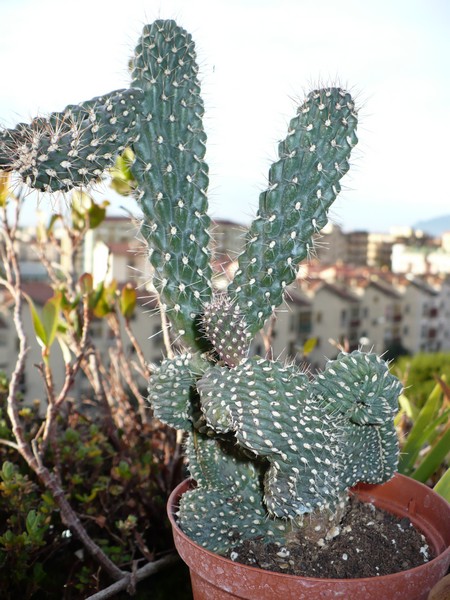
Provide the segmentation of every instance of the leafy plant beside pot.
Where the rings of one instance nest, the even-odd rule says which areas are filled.
[[[186,450],[195,487],[182,493],[175,532],[178,546],[189,537],[202,557],[228,553],[239,541],[260,536],[281,546],[296,531],[322,544],[339,532],[339,520],[347,502],[349,488],[360,482],[379,485],[395,476],[399,449],[393,422],[401,385],[378,355],[360,352],[342,353],[313,378],[297,367],[248,354],[251,341],[283,301],[287,287],[296,279],[298,265],[312,251],[313,237],[327,222],[327,212],[340,190],[340,179],[348,171],[350,154],[356,143],[357,111],[350,93],[336,86],[312,90],[290,123],[286,139],[279,144],[279,158],[270,168],[267,189],[261,194],[257,216],[250,227],[236,273],[226,292],[215,292],[209,245],[210,219],[207,215],[208,169],[204,159],[206,138],[202,124],[203,109],[194,46],[191,36],[173,21],[159,20],[145,27],[132,61],[132,87],[81,104],[68,106],[64,111],[2,133],[0,140],[0,168],[17,171],[29,185],[51,192],[95,183],[127,146],[132,149],[133,190],[143,211],[142,234],[147,239],[161,305],[170,322],[172,336],[181,351],[163,362],[149,382],[149,395],[156,417],[187,433]],[[195,586],[198,597],[219,598],[244,597],[263,598],[260,588],[236,594],[198,577]],[[268,573],[258,569],[264,586],[272,588],[271,599],[286,595],[286,577],[294,582],[298,598],[300,578],[276,574],[278,583],[267,583]],[[221,557],[219,566],[208,563],[225,581],[224,568],[234,569],[232,579],[239,580],[246,567]],[[433,577],[441,578],[450,559],[448,552],[440,564]]]

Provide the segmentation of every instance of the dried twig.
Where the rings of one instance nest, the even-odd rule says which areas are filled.
[[[156,561],[149,563],[137,570],[134,574],[134,578],[136,583],[174,564],[180,560],[177,554],[170,554]],[[86,600],[105,600],[112,597],[119,592],[125,589],[130,585],[131,575],[127,575],[127,576],[116,582],[110,586],[88,597]]]

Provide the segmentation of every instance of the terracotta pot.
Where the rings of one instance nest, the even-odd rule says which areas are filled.
[[[240,564],[210,552],[197,545],[179,529],[174,516],[180,497],[192,485],[190,480],[183,481],[172,493],[168,502],[168,513],[172,526],[175,544],[181,557],[190,569],[192,587],[195,600],[228,600],[233,599],[260,600],[317,600],[327,598],[347,600],[426,600],[430,590],[446,573],[450,563],[450,505],[428,487],[398,473],[393,479],[382,485],[359,485],[354,490],[361,500],[374,503],[378,507],[398,516],[408,518],[426,537],[436,556],[433,560],[413,569],[384,576],[359,579],[323,579],[295,576],[272,572]]]

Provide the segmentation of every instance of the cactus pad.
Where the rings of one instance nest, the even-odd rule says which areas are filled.
[[[135,128],[137,107],[143,93],[139,90],[119,90],[108,95],[75,105],[68,106],[63,112],[51,114],[49,118],[36,118],[29,125],[19,124],[14,130],[5,130],[0,136],[0,168],[17,171],[29,186],[47,192],[68,191],[75,187],[83,187],[98,182],[107,169],[113,166],[115,157],[137,138],[137,132]]]
[[[350,153],[357,142],[356,132],[357,116],[352,96],[340,88],[327,88],[312,91],[298,110],[298,114],[290,123],[287,138],[279,144],[279,160],[270,168],[268,189],[261,194],[257,216],[251,226],[246,238],[246,249],[239,258],[239,268],[228,291],[231,298],[236,300],[245,315],[249,330],[253,335],[263,326],[265,321],[282,302],[285,289],[295,278],[300,261],[306,258],[312,247],[312,236],[326,226],[328,209],[340,191],[340,180],[348,170]]]

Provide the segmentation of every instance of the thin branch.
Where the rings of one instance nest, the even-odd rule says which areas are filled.
[[[18,451],[19,451],[19,445],[11,441],[0,438],[0,444],[8,446]]]
[[[136,338],[131,328],[129,319],[124,319],[124,327],[127,334],[132,344],[140,363],[143,372],[142,375],[145,379],[149,379],[151,375],[151,372],[141,347]]]
[[[17,255],[14,248],[14,237],[11,237],[10,232],[15,230],[4,229],[7,233],[6,237],[8,260],[10,267],[10,289],[13,293],[14,302],[13,319],[15,325],[19,343],[18,353],[15,367],[10,379],[7,401],[7,411],[19,452],[29,466],[37,475],[45,487],[52,495],[59,508],[62,522],[71,529],[87,550],[114,580],[124,578],[124,572],[115,565],[103,551],[90,537],[73,509],[67,500],[63,491],[56,478],[43,463],[40,455],[36,450],[36,443],[34,453],[25,437],[17,403],[17,393],[20,380],[25,367],[26,356],[28,352],[28,343],[22,320],[23,297],[21,291],[21,275]],[[16,216],[18,220],[18,211]]]
[[[160,301],[159,302],[160,316],[162,327],[163,340],[165,345],[166,355],[168,359],[173,359],[174,355],[170,338],[169,330],[170,328],[167,318],[166,312]]]
[[[135,382],[130,369],[128,361],[126,360],[120,329],[120,324],[116,313],[114,313],[109,316],[108,322],[115,336],[115,342],[118,354],[122,359],[121,366],[121,372],[128,386],[136,399],[138,403],[140,419],[143,424],[148,424],[148,412],[147,407],[138,387]]]
[[[136,571],[132,580],[132,575],[130,574],[106,588],[88,597],[86,600],[105,600],[112,597],[129,586],[130,583],[134,584],[174,564],[180,560],[177,554],[173,553],[158,560],[147,564]]]

